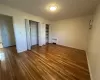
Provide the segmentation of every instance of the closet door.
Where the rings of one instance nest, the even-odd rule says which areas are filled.
[[[26,34],[27,45],[27,49],[30,50],[31,50],[31,40],[30,33],[30,29],[29,20],[25,19],[25,22]]]
[[[30,24],[31,28],[31,46],[37,45],[37,23],[32,21]]]
[[[38,26],[39,34],[39,46],[42,46],[46,44],[46,25],[43,23],[39,23],[39,28]]]

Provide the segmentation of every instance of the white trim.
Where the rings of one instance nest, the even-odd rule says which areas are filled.
[[[90,76],[91,80],[93,80],[92,71],[91,70],[90,63],[88,57],[87,53],[88,55],[87,51],[86,53],[87,61],[90,74]]]

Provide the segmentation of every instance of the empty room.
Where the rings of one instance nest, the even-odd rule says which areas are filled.
[[[0,0],[0,80],[100,80],[100,48],[100,0]]]

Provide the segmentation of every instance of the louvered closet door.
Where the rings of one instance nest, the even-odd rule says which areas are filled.
[[[46,44],[46,28],[45,30],[46,25],[43,23],[39,23],[39,28],[38,26],[39,34],[39,46],[42,46]]]
[[[29,20],[25,19],[25,22],[26,34],[27,45],[27,49],[30,50],[31,50],[31,42],[30,33],[30,29]]]

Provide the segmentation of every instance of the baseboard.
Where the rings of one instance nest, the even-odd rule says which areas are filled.
[[[74,47],[62,45],[60,44],[55,44],[63,47],[65,47],[70,48],[83,51],[86,52],[85,50],[79,49]]]
[[[92,72],[91,69],[88,57],[87,53],[88,55],[87,51],[86,54],[88,65],[90,76],[91,80],[93,80]]]

